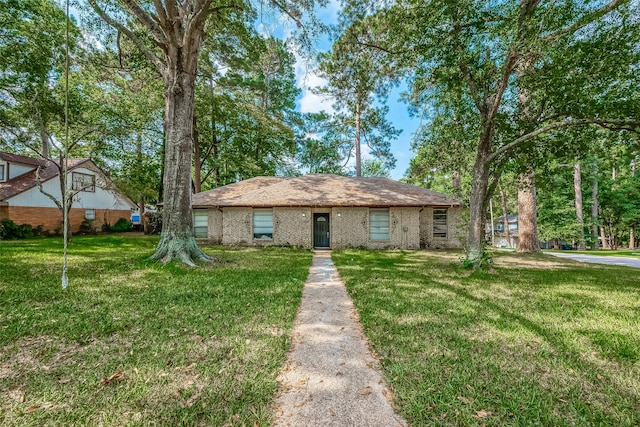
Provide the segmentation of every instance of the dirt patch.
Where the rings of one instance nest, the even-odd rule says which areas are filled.
[[[0,349],[0,354],[4,355],[0,360],[0,379],[6,379],[17,378],[28,372],[39,370],[43,370],[47,371],[55,368],[67,362],[67,360],[78,352],[82,351],[83,347],[77,344],[68,344],[62,340],[54,337],[44,336],[35,337],[25,336],[13,343],[5,346]]]
[[[539,256],[535,256],[510,254],[497,257],[494,258],[494,264],[501,267],[539,269],[566,269],[570,267],[566,261]]]

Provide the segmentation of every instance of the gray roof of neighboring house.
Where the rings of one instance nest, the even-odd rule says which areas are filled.
[[[451,196],[419,187],[384,178],[352,177],[324,174],[311,174],[299,177],[257,177],[193,195],[192,204],[194,208],[215,207],[300,207],[387,207],[460,206],[462,201]]]

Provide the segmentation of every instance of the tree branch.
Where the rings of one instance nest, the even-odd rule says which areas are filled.
[[[153,3],[157,13],[156,17],[161,28],[166,28],[169,26],[168,22],[168,18],[164,8],[161,1],[159,0],[153,0]]]
[[[484,101],[480,99],[479,94],[478,87],[475,81],[467,63],[462,59],[458,62],[458,66],[470,90],[472,98],[476,107],[481,113],[485,113],[485,106]],[[457,36],[459,33],[461,28],[459,24],[454,24],[454,32]],[[462,50],[456,42],[456,47],[460,56],[462,57]]]
[[[164,76],[166,72],[166,67],[163,61],[159,58],[131,31],[123,25],[115,20],[100,8],[97,3],[97,0],[88,0],[95,12],[108,24],[119,31],[125,34],[155,66],[160,74]]]
[[[62,212],[63,208],[61,201],[56,198],[56,197],[44,190],[40,176],[40,172],[41,168],[39,165],[36,170],[36,183],[38,188],[41,193],[51,199]]]
[[[560,32],[549,34],[542,39],[545,41],[551,41],[568,34],[574,33],[575,32],[598,19],[612,11],[622,4],[629,2],[629,0],[612,0],[607,4],[589,14],[584,16],[568,27],[559,31]]]
[[[489,120],[493,120],[497,114],[501,101],[502,97],[508,86],[510,77],[516,62],[516,55],[511,49],[507,53],[507,57],[505,61],[503,74],[497,85],[492,105],[488,113]]]
[[[504,154],[542,134],[555,129],[573,126],[581,126],[595,124],[610,130],[627,130],[640,133],[640,120],[615,120],[590,118],[588,119],[568,119],[561,121],[551,123],[536,130],[522,136],[503,146],[490,155],[487,159],[488,163],[492,162],[498,157]]]
[[[296,24],[296,28],[302,28],[303,26],[301,17],[301,13],[296,9],[291,10],[287,8],[285,3],[282,3],[276,0],[270,0],[272,4],[276,6],[279,9],[290,17]]]
[[[143,9],[133,0],[122,0],[124,4],[152,34],[158,45],[163,46],[167,44],[167,39],[162,28],[158,24],[158,19],[156,16],[156,20],[152,19],[153,15]],[[156,10],[159,12],[165,10],[161,8],[159,11],[156,5]]]

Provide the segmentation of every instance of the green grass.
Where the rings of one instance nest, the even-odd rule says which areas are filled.
[[[638,426],[640,422],[640,271],[627,267],[582,265],[548,256],[521,256],[511,253],[496,253],[493,271],[472,273],[459,267],[460,252],[391,252],[348,250],[334,251],[333,258],[359,311],[361,320],[374,349],[380,355],[383,369],[395,393],[401,412],[413,426],[449,425],[454,426],[530,426]]]
[[[69,251],[69,289],[61,290],[61,239],[45,239],[0,243],[0,422],[2,426],[77,425],[270,425],[271,405],[278,388],[276,376],[285,359],[291,329],[311,260],[311,252],[284,248],[258,249],[237,249],[205,248],[206,252],[216,256],[217,263],[192,269],[176,264],[164,266],[147,261],[158,240],[151,238],[110,237],[75,237]],[[101,385],[102,380],[121,371],[122,378]]]
[[[635,257],[633,258],[640,257],[640,250],[607,250],[585,251],[563,250],[546,250],[545,248],[544,252],[557,252],[562,253],[581,254],[603,256],[612,256]]]

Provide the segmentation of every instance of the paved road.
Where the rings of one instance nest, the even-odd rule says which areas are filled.
[[[579,261],[593,263],[616,265],[626,266],[640,268],[640,258],[621,257],[592,255],[552,252],[544,252],[545,254],[563,258],[567,258]]]

